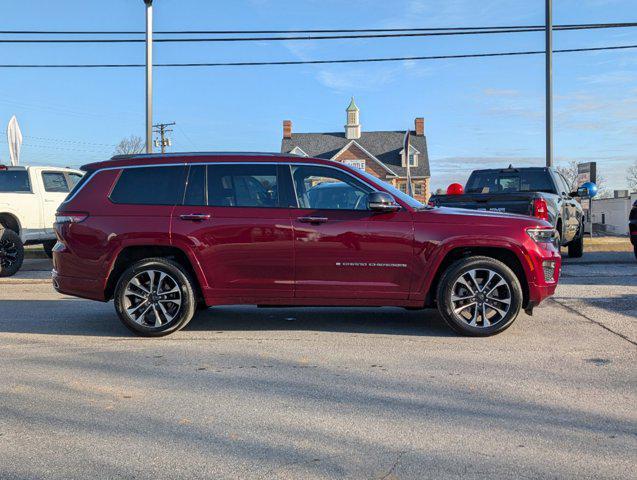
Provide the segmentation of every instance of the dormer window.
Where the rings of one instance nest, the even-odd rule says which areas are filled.
[[[409,166],[412,167],[417,167],[418,163],[419,151],[414,148],[415,147],[410,146],[409,153]],[[401,152],[402,162],[402,166],[405,167],[407,166],[407,162],[405,157],[404,148]]]

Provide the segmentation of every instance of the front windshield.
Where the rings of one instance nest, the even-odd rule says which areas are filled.
[[[423,204],[414,198],[404,193],[390,184],[362,170],[358,173],[360,173],[368,179],[374,182],[381,182],[383,188],[404,203],[415,209],[421,209],[426,207]]]

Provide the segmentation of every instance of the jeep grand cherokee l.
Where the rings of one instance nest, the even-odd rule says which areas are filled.
[[[55,226],[58,238],[53,255],[53,283],[58,292],[101,301],[113,300],[122,323],[139,335],[160,336],[179,330],[191,320],[197,308],[225,304],[254,304],[262,306],[399,306],[409,308],[438,307],[445,321],[459,333],[476,336],[494,335],[510,326],[522,308],[529,312],[555,290],[561,262],[555,243],[555,231],[547,222],[527,216],[427,207],[377,178],[358,169],[334,161],[273,154],[218,154],[121,155],[108,161],[83,166],[87,176],[60,207]]]

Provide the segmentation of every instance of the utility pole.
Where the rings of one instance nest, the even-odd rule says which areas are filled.
[[[152,6],[152,0],[144,0],[146,7],[146,153],[152,153],[152,62],[152,33],[153,29]]]
[[[546,77],[545,82],[546,94],[545,92],[546,108],[546,167],[553,167],[553,107],[552,102],[553,98],[552,85],[552,9],[552,0],[545,0],[545,27],[546,31],[545,50],[546,59],[545,60],[545,73]]]
[[[154,125],[153,126],[155,133],[160,133],[160,140],[155,140],[155,146],[161,147],[161,153],[164,154],[166,146],[171,146],[171,142],[170,139],[165,137],[165,134],[174,130],[166,128],[167,127],[172,126],[176,124],[174,121],[170,123],[162,123]]]

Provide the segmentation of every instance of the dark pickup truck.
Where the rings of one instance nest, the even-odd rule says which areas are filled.
[[[546,220],[556,228],[561,246],[567,246],[569,257],[581,257],[583,253],[583,210],[576,198],[588,196],[586,188],[581,188],[576,192],[570,192],[567,182],[561,174],[552,168],[541,167],[515,168],[510,167],[505,169],[489,169],[472,171],[463,194],[449,195],[433,195],[430,200],[430,205],[521,214],[533,216]]]

